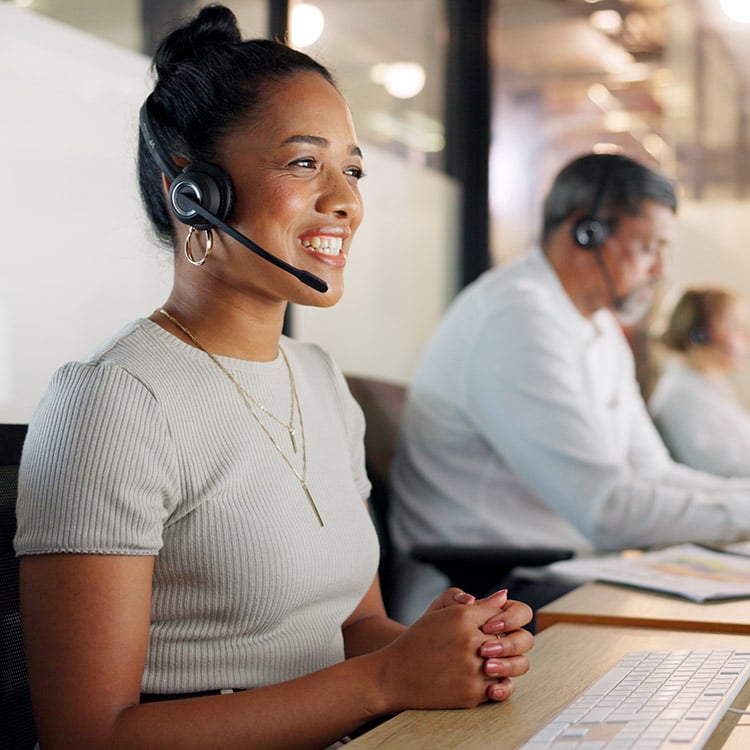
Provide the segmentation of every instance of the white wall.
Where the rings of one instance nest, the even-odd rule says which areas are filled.
[[[0,3],[0,89],[5,106],[0,121],[0,160],[4,167],[0,185],[0,215],[2,222],[0,285],[0,421],[25,421],[44,390],[52,370],[67,359],[81,356],[127,320],[154,307],[171,281],[170,258],[160,259],[160,252],[149,245],[135,183],[134,167],[137,109],[150,87],[147,59],[7,3]]]
[[[171,283],[171,257],[151,241],[137,193],[134,156],[137,137],[137,110],[151,86],[146,58],[7,3],[0,3],[0,90],[4,104],[0,124],[0,160],[3,166],[0,194],[2,227],[0,279],[0,422],[27,422],[54,369],[65,361],[83,356],[133,317],[147,315],[164,300]],[[407,381],[421,346],[451,295],[459,195],[455,185],[444,176],[409,166],[372,145],[364,144],[368,176],[363,184],[367,211],[347,272],[347,291],[343,303],[329,311],[295,310],[295,336],[326,346],[348,371]]]
[[[344,298],[333,309],[295,308],[293,314],[295,338],[315,341],[327,349],[346,372],[372,376],[405,383],[410,379],[424,344],[456,291],[458,227],[461,194],[456,183],[440,173],[410,167],[402,160],[368,145],[363,148],[368,176],[361,182],[365,205],[365,218],[354,243],[347,270]]]

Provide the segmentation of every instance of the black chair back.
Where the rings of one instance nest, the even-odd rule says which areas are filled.
[[[28,686],[20,619],[18,585],[19,564],[13,549],[13,539],[16,528],[15,506],[17,493],[18,468],[27,427],[21,424],[0,424],[0,431],[0,747],[4,750],[32,750],[36,743],[36,734]]]

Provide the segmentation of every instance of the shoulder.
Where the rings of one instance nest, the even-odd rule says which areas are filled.
[[[330,354],[316,343],[302,342],[283,336],[280,343],[300,384],[309,388],[330,390],[340,394],[348,390],[343,372]]]
[[[716,399],[716,393],[705,377],[691,368],[679,361],[671,361],[665,368],[657,383],[648,403],[651,413],[656,416],[660,416],[669,411],[679,412],[696,406],[700,403]]]
[[[347,422],[352,419],[358,420],[361,410],[351,393],[343,372],[331,355],[317,344],[299,341],[283,336],[280,343],[290,362],[300,393],[313,400],[317,409],[334,409]]]
[[[130,364],[144,361],[149,355],[149,348],[145,343],[142,331],[144,321],[136,320],[126,325],[111,338],[101,344],[84,359],[67,362],[58,368],[52,376],[51,386],[73,390],[85,390],[86,386],[98,381],[119,382],[123,383],[131,379],[128,373]]]
[[[558,325],[565,319],[561,313],[570,303],[556,276],[539,251],[532,251],[520,257],[486,271],[457,295],[446,316],[449,325],[466,326],[464,333],[473,330],[478,331],[487,326],[497,334],[504,329],[515,338],[521,332],[554,322]]]
[[[292,365],[296,364],[305,378],[324,377],[334,381],[341,377],[341,371],[330,354],[317,344],[309,342],[302,342],[283,335],[280,343]]]
[[[158,411],[158,384],[167,378],[156,373],[165,372],[164,351],[149,335],[143,319],[129,324],[84,359],[66,362],[54,372],[49,382],[47,390],[36,409],[35,417],[44,419],[61,418],[71,421],[92,423],[106,415],[123,415]]]

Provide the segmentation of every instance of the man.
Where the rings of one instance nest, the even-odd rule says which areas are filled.
[[[436,568],[409,559],[408,550],[414,545],[443,543],[566,548],[582,554],[689,541],[720,543],[750,536],[750,483],[696,472],[672,462],[649,418],[635,378],[634,360],[619,323],[634,324],[648,309],[676,228],[676,198],[672,184],[663,176],[622,155],[590,154],[572,161],[558,175],[545,201],[541,246],[511,264],[489,270],[457,296],[427,348],[411,386],[394,465],[391,529],[398,554],[396,616],[409,622],[446,582]],[[541,583],[541,593],[513,592],[538,607],[554,595]]]

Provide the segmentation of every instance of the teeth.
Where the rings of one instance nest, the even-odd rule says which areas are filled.
[[[330,237],[316,236],[304,241],[303,239],[302,244],[306,247],[311,248],[323,254],[331,256],[337,255],[341,251],[343,242],[342,238],[336,237]]]

